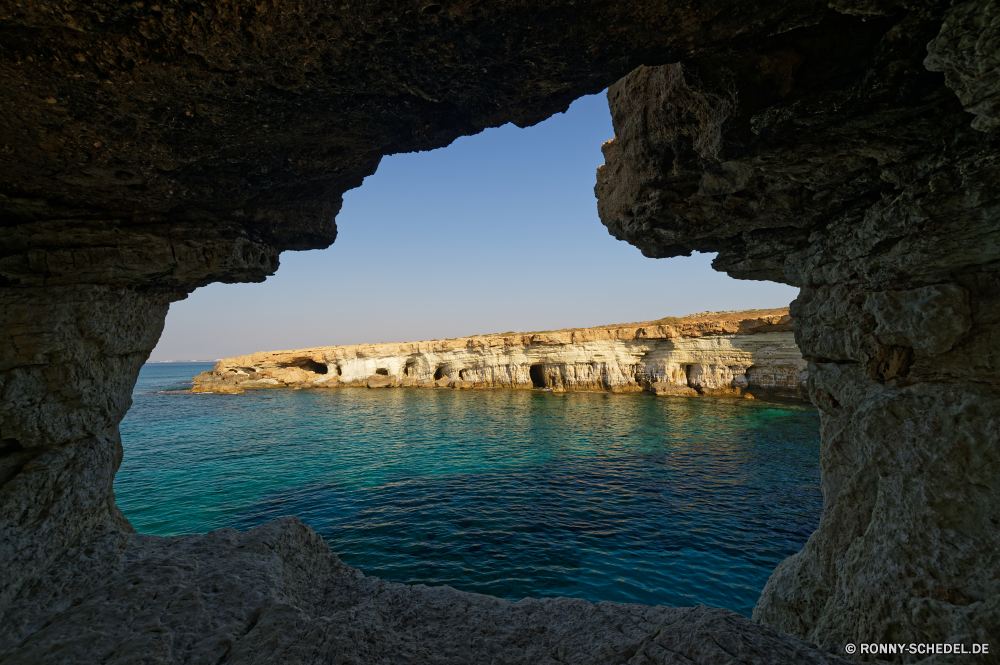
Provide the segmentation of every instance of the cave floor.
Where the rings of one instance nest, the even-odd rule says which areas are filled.
[[[409,586],[366,576],[342,562],[313,530],[290,516],[244,532],[226,528],[205,535],[168,538],[110,531],[87,546],[72,549],[44,575],[22,590],[7,614],[13,626],[0,641],[1,663],[369,663],[383,665],[411,663],[576,663],[580,664],[839,663],[849,662],[730,611],[706,607],[674,608],[556,598],[513,601],[441,587]]]

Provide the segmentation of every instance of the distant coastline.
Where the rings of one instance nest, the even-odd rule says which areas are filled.
[[[215,363],[222,359],[194,359],[192,360],[149,360],[144,364],[152,364],[175,363],[195,363],[210,362]]]
[[[220,360],[213,369],[194,377],[193,392],[243,392],[247,389],[364,387],[371,388],[496,388],[638,392],[680,396],[716,395],[763,396],[806,400],[807,364],[796,347],[788,308],[779,309],[708,312],[639,323],[524,333],[511,332],[442,340],[324,347],[259,353]]]

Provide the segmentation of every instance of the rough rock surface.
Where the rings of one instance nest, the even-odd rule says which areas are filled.
[[[917,0],[707,0],[699,3],[500,0],[493,2],[236,2],[205,0],[122,3],[0,0],[0,617],[5,661],[185,661],[190,647],[238,661],[335,661],[341,649],[388,649],[368,662],[429,662],[460,658],[440,648],[468,634],[468,616],[446,613],[466,599],[470,613],[496,622],[475,660],[500,663],[530,636],[527,625],[487,611],[501,601],[457,593],[439,614],[411,588],[401,651],[391,651],[392,631],[335,633],[308,594],[327,583],[274,580],[264,572],[306,570],[303,538],[222,535],[170,541],[136,536],[115,506],[111,484],[122,453],[117,431],[139,368],[158,338],[169,303],[212,281],[260,281],[277,269],[279,251],[328,246],[343,192],[361,183],[385,153],[442,147],[458,136],[510,121],[526,126],[564,109],[576,97],[602,89],[639,65],[684,64],[640,70],[611,90],[617,130],[598,186],[602,218],[612,231],[652,256],[718,250],[717,266],[737,276],[799,284],[795,338],[810,364],[810,395],[824,411],[823,478],[826,506],[823,525],[803,551],[776,571],[756,618],[839,651],[843,639],[967,639],[997,636],[998,510],[997,357],[1000,346],[996,143],[996,103],[995,2]],[[724,662],[738,660],[808,662],[800,642],[769,629],[700,609],[678,613],[648,648],[629,656],[635,662]],[[575,632],[556,633],[574,648],[599,621],[575,622],[572,603],[547,602]],[[257,598],[271,598],[282,619],[253,620]],[[580,656],[555,647],[553,661],[608,662],[611,656]],[[73,651],[81,634],[93,637],[93,651]],[[191,580],[221,570],[219,587]],[[344,660],[370,660],[346,650]],[[192,559],[184,548],[209,550]]]
[[[441,587],[409,586],[368,577],[342,563],[321,538],[295,518],[282,518],[243,533],[225,528],[202,536],[165,538],[119,533],[107,534],[84,547],[68,550],[55,568],[33,580],[29,590],[10,609],[14,617],[0,638],[0,664],[125,662],[164,663],[362,663],[404,665],[418,662],[463,665],[482,663],[679,665],[741,663],[845,664],[843,660],[727,610],[704,608],[668,608],[566,599],[526,599],[516,602]],[[23,618],[45,616],[39,606],[49,613],[46,621]]]
[[[1000,255],[1000,136],[989,132],[998,125],[997,3],[974,0],[951,5],[851,2],[852,11],[754,44],[668,66],[640,68],[608,90],[617,137],[603,147],[607,161],[596,176],[600,215],[611,233],[657,258],[687,254],[694,250],[719,252],[714,266],[738,278],[773,280],[802,287],[791,307],[797,342],[809,365],[809,393],[822,412],[823,520],[802,551],[782,563],[772,576],[754,612],[755,619],[834,651],[851,642],[995,642],[1000,632]]]
[[[367,386],[436,387],[435,380],[450,379],[445,388],[549,388],[555,390],[651,391],[657,394],[714,395],[756,393],[802,400],[806,392],[806,364],[795,346],[788,309],[699,314],[648,323],[532,333],[511,333],[409,343],[342,346],[259,353],[220,360],[212,371],[195,376],[193,392],[240,392],[244,389],[281,386],[308,387]],[[684,389],[668,393],[656,385],[679,384]]]
[[[128,408],[138,369],[157,341],[169,303],[210,282],[260,281],[276,270],[280,251],[324,247],[334,241],[341,195],[375,170],[382,154],[442,147],[458,137],[511,121],[526,126],[563,110],[578,96],[599,91],[639,64],[666,62],[723,44],[735,35],[769,35],[817,20],[826,4],[711,0],[697,11],[657,0],[618,5],[589,0],[416,3],[406,0],[331,5],[319,0],[256,2],[217,0],[74,4],[56,0],[2,0],[0,4],[0,303],[0,530],[0,613],[32,579],[57,562],[62,552],[111,530],[129,528],[114,504],[112,482],[122,454],[116,427]]]

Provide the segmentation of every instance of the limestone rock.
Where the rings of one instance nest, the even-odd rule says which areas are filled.
[[[928,45],[924,64],[930,71],[943,72],[948,86],[952,88],[967,111],[976,115],[971,126],[982,131],[994,131],[1000,124],[1000,14],[1000,4],[995,0],[976,0],[957,3],[948,11],[939,33]]]
[[[311,387],[324,388],[330,388],[337,387],[340,383],[340,376],[335,374],[331,375],[322,375],[318,378],[314,378],[310,383]],[[280,384],[276,380],[274,384]]]
[[[665,608],[561,598],[509,600],[458,591],[449,587],[408,586],[367,577],[343,564],[322,539],[295,518],[282,518],[242,533],[226,528],[201,536],[165,538],[111,532],[86,547],[68,551],[60,566],[37,578],[5,616],[5,630],[0,636],[0,660],[9,665],[134,660],[148,662],[224,662],[238,664],[300,662],[412,663],[427,662],[460,665],[497,662],[522,663],[706,663],[764,663],[842,664],[847,662],[726,610],[706,608]],[[30,620],[44,614],[43,610],[57,610],[49,621]]]
[[[275,379],[267,378],[262,379],[248,380],[240,384],[240,388],[245,389],[270,388],[276,387],[284,385]],[[336,384],[336,377],[333,377],[333,379],[322,382],[318,382],[314,385],[318,387],[331,387]],[[191,392],[195,392],[193,388]]]
[[[653,390],[652,384],[663,382],[687,386],[699,394],[736,395],[751,387],[761,393],[796,399],[805,399],[806,365],[794,343],[791,318],[785,309],[726,312],[706,312],[670,320],[666,323],[655,322],[536,333],[514,333],[408,343],[354,345],[259,353],[220,360],[213,371],[194,377],[196,391],[210,391],[215,386],[253,386],[251,377],[266,377],[288,386],[354,385],[371,387],[372,373],[380,369],[402,378],[391,385],[414,385],[443,373],[436,386],[460,388],[523,388],[542,387],[557,390],[605,390],[615,392]]]
[[[382,388],[391,387],[396,384],[396,377],[389,375],[372,375],[366,378],[366,386],[369,388]]]
[[[1000,632],[1000,536],[994,516],[1000,511],[1000,494],[994,491],[1000,468],[1000,363],[994,350],[1000,342],[1000,168],[997,123],[997,10],[992,0],[891,7],[891,3],[831,3],[837,9],[818,23],[727,52],[660,67],[639,68],[607,91],[617,137],[603,146],[606,163],[597,172],[600,217],[610,233],[656,258],[716,251],[715,267],[739,278],[776,280],[802,288],[791,307],[798,346],[809,363],[808,394],[821,410],[823,517],[803,550],[778,566],[754,611],[754,618],[838,653],[848,642],[984,642]],[[689,382],[708,390],[727,379],[727,368],[703,362]],[[758,381],[749,367],[746,387]]]
[[[657,395],[674,395],[695,396],[699,394],[697,390],[687,385],[682,385],[677,383],[667,382],[655,382],[650,385],[653,393]]]
[[[793,638],[715,610],[614,609],[559,599],[518,604],[371,581],[365,586],[327,584],[336,567],[311,538],[265,531],[174,539],[135,536],[113,502],[113,477],[122,456],[118,433],[139,369],[158,339],[169,304],[210,282],[261,281],[276,270],[280,251],[329,246],[343,194],[374,171],[382,155],[440,147],[489,126],[533,124],[644,65],[608,90],[616,131],[597,181],[600,217],[611,233],[655,257],[713,251],[717,268],[740,278],[776,280],[802,288],[793,306],[796,339],[809,368],[809,395],[822,410],[824,518],[805,548],[776,571],[756,610],[757,619],[838,652],[846,642],[988,640],[1000,633],[997,501],[1000,304],[996,87],[995,0],[896,2],[892,0],[643,2],[348,3],[251,4],[204,0],[184,4],[33,2],[0,4],[4,59],[0,59],[0,531],[0,649],[5,662],[183,661],[530,662],[833,662]],[[595,385],[603,373],[588,359],[556,366],[541,377],[554,385]],[[968,305],[919,296],[935,316],[912,316],[898,295],[962,288]],[[338,370],[304,356],[305,386]],[[677,382],[683,368],[663,362],[656,377]],[[556,331],[529,341],[540,346],[573,334]],[[611,390],[631,386],[608,364]]]
[[[874,315],[876,323],[874,333],[881,343],[911,347],[930,356],[935,356],[950,350],[971,328],[967,290],[956,284],[946,285],[937,285],[902,291],[888,290],[869,294],[863,308]]]

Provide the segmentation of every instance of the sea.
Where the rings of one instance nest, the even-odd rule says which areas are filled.
[[[153,363],[143,366],[133,394],[133,405],[120,426],[125,458],[115,478],[116,501],[138,532],[166,536],[204,533],[221,527],[248,529],[281,516],[296,515],[318,532],[342,560],[366,574],[408,584],[444,585],[510,599],[555,596],[655,605],[724,607],[748,616],[775,565],[799,550],[817,526],[822,508],[819,472],[819,416],[813,405],[776,401],[529,390],[361,389],[259,390],[236,394],[190,394],[191,378],[213,363]]]

